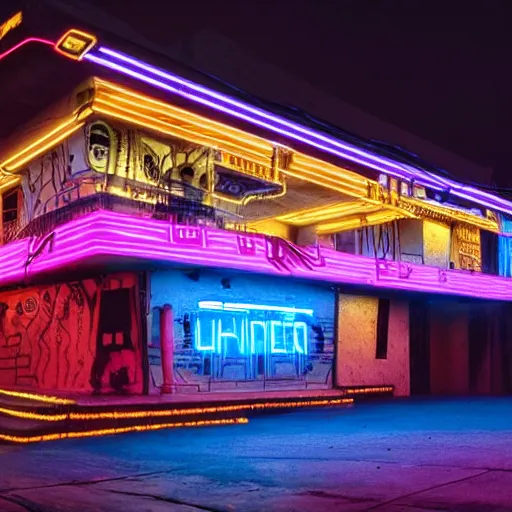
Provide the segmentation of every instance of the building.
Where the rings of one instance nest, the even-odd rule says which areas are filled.
[[[493,193],[460,183],[412,154],[356,137],[287,109],[227,94],[218,84],[157,54],[57,10],[46,10],[41,5],[10,13],[0,29],[0,66],[11,79],[1,84],[0,158],[2,210],[0,261],[2,328],[0,340],[0,384],[3,388],[75,394],[190,394],[234,391],[317,390],[393,387],[396,395],[440,393],[500,393],[512,391],[511,299],[509,225],[512,203]]]

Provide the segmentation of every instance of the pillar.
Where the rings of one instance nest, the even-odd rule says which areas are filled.
[[[163,384],[160,389],[162,393],[173,393],[173,366],[174,344],[174,323],[172,305],[166,304],[160,309],[160,336],[161,358],[161,363],[163,378]]]

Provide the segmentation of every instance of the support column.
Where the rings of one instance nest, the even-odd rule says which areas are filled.
[[[173,393],[173,366],[174,344],[174,323],[172,305],[166,304],[160,309],[160,336],[161,358],[161,363],[163,378],[163,384],[161,387],[161,393]]]

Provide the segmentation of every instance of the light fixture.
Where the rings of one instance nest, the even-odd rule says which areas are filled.
[[[57,52],[65,56],[74,60],[81,60],[85,55],[89,51],[96,45],[97,41],[96,37],[88,33],[75,29],[71,29],[63,35],[59,41],[54,45]]]

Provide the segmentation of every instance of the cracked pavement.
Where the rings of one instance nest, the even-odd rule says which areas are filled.
[[[499,512],[512,510],[512,398],[483,398],[479,399],[400,400],[359,404],[352,408],[322,409],[256,417],[247,425],[162,431],[92,439],[71,440],[27,446],[0,445],[0,512],[55,512],[80,511],[109,512],[212,511],[275,512],[344,511],[410,512],[429,511]]]

